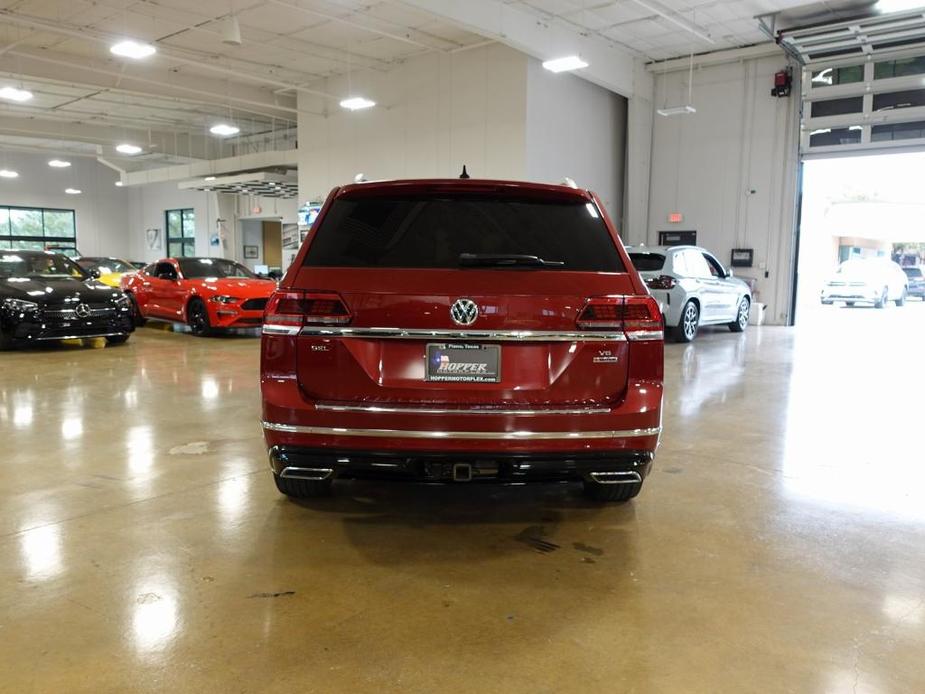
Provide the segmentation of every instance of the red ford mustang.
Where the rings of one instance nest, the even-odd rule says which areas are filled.
[[[154,263],[135,273],[123,275],[120,288],[130,297],[137,320],[143,321],[150,318],[187,323],[194,335],[208,335],[218,329],[252,327],[260,325],[268,298],[277,285],[274,281],[259,278],[246,267],[234,261],[218,258],[167,258]]]
[[[276,485],[281,492],[295,498],[327,493],[334,478],[392,478],[430,482],[476,482],[582,481],[589,496],[602,501],[625,501],[637,495],[649,470],[660,436],[663,381],[663,333],[659,308],[632,265],[597,196],[566,186],[456,179],[361,183],[332,190],[308,239],[267,307],[262,338],[263,427]]]

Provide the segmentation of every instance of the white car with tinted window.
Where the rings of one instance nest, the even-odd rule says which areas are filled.
[[[894,301],[898,307],[904,305],[908,293],[909,279],[898,264],[884,257],[850,259],[843,262],[823,286],[820,299],[822,304],[827,305],[842,301],[848,306],[853,306],[857,303],[871,303],[877,308],[884,308],[889,301]]]
[[[626,248],[634,265],[648,286],[650,292],[660,303],[666,327],[680,343],[694,340],[700,326],[725,324],[734,332],[742,332],[747,328],[752,297],[748,285],[735,277],[709,252],[702,248],[693,246],[634,246]]]

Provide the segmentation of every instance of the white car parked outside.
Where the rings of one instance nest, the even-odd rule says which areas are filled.
[[[877,308],[884,308],[888,301],[894,301],[898,307],[904,305],[908,292],[909,279],[898,264],[885,257],[857,258],[844,261],[826,282],[821,293],[821,303],[827,305],[841,300],[848,306],[853,306],[857,303],[871,303]]]
[[[627,248],[631,260],[648,286],[650,292],[660,303],[666,327],[680,343],[694,340],[700,326],[725,324],[734,332],[742,332],[747,328],[752,298],[748,284],[736,278],[710,253],[703,248],[692,246],[633,246]]]

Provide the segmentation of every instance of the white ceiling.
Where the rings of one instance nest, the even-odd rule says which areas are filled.
[[[658,61],[686,55],[740,47],[768,41],[767,35],[762,33],[755,18],[759,15],[776,12],[807,4],[807,0],[505,0],[508,4],[526,9],[543,19],[567,23],[579,30],[621,46],[650,61]]]
[[[486,42],[483,36],[400,0],[191,0],[0,0],[0,84],[20,84],[37,95],[25,105],[0,101],[0,137],[45,138],[65,150],[69,141],[103,147],[102,154],[117,159],[111,149],[114,139],[141,140],[162,156],[208,158],[223,156],[241,140],[220,141],[208,134],[207,127],[219,121],[233,120],[248,140],[249,151],[293,143],[297,91],[321,93],[334,103],[347,95],[326,93],[324,77],[387,70],[412,57],[431,52],[451,53]],[[754,16],[805,4],[800,0],[499,0],[536,17],[537,22],[558,25],[608,43],[650,61],[767,41]],[[125,36],[150,42],[158,47],[157,55],[145,61],[129,61],[110,55],[108,46]],[[231,16],[237,17],[243,42],[238,47],[221,41]]]

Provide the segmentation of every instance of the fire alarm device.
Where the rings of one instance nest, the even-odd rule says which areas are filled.
[[[792,82],[792,71],[789,67],[774,74],[774,85],[771,91],[771,96],[778,97],[785,97],[790,95]]]

